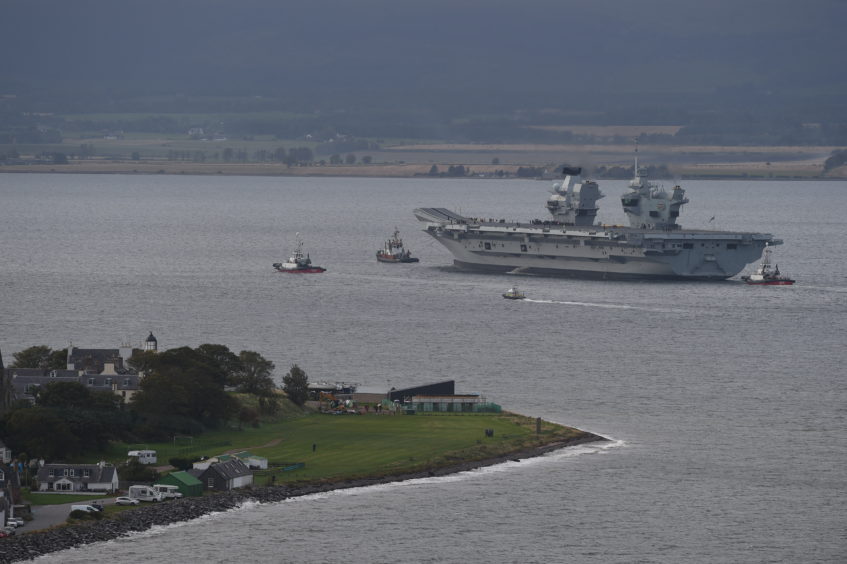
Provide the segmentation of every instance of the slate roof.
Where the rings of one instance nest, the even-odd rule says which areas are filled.
[[[239,459],[235,458],[234,459],[210,465],[208,471],[212,471],[218,474],[227,480],[249,475],[252,475],[252,472],[246,464]]]
[[[123,368],[123,360],[118,349],[82,349],[74,347],[69,350],[67,365],[77,370],[82,370],[89,372],[99,373],[103,371],[105,363],[113,363],[116,369]]]
[[[46,464],[39,469],[37,476],[39,482],[45,482],[54,481],[63,478],[73,481],[82,481],[88,483],[103,483],[112,482],[117,469],[113,466],[94,464],[60,464]],[[65,469],[74,469],[74,476],[65,476]],[[89,477],[84,477],[84,470],[89,470]],[[55,474],[51,477],[49,473],[52,468]]]

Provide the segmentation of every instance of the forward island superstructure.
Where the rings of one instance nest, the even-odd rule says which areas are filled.
[[[551,220],[534,220],[524,223],[466,217],[442,208],[419,208],[413,212],[425,225],[425,231],[446,247],[454,256],[454,265],[474,270],[610,279],[671,279],[722,280],[737,275],[747,265],[759,259],[765,246],[783,244],[770,234],[761,233],[682,229],[677,222],[683,205],[689,202],[681,186],[674,186],[670,192],[649,181],[636,162],[635,175],[621,201],[630,226],[595,224],[598,200],[604,197],[596,182],[581,177],[581,168],[563,166],[564,179],[554,183],[546,207],[552,216]]]

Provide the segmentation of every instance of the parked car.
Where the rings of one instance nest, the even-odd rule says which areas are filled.
[[[71,511],[82,511],[88,513],[96,513],[100,511],[93,506],[89,504],[80,504],[71,506]]]
[[[115,498],[115,505],[137,505],[140,503],[138,499],[123,496]]]
[[[11,517],[7,519],[7,525],[12,525],[10,526],[18,527],[22,526],[26,523],[25,522],[22,518],[16,517]]]

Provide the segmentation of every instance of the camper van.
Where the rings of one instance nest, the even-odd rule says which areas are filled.
[[[157,463],[157,451],[153,450],[134,450],[128,452],[128,456],[131,457],[137,458],[141,464],[153,464]]]
[[[128,493],[128,497],[142,501],[158,502],[162,500],[163,498],[162,494],[153,489],[152,487],[144,485],[134,485],[129,487]]]
[[[179,498],[183,497],[183,494],[179,492],[178,486],[172,485],[158,484],[154,484],[152,487],[155,491],[161,494],[164,499],[175,498]]]

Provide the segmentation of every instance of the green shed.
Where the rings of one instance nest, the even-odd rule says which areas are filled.
[[[174,485],[178,487],[180,492],[186,497],[193,497],[202,496],[203,492],[203,485],[199,480],[187,472],[183,471],[178,471],[171,473],[157,481],[157,483],[168,485]]]

